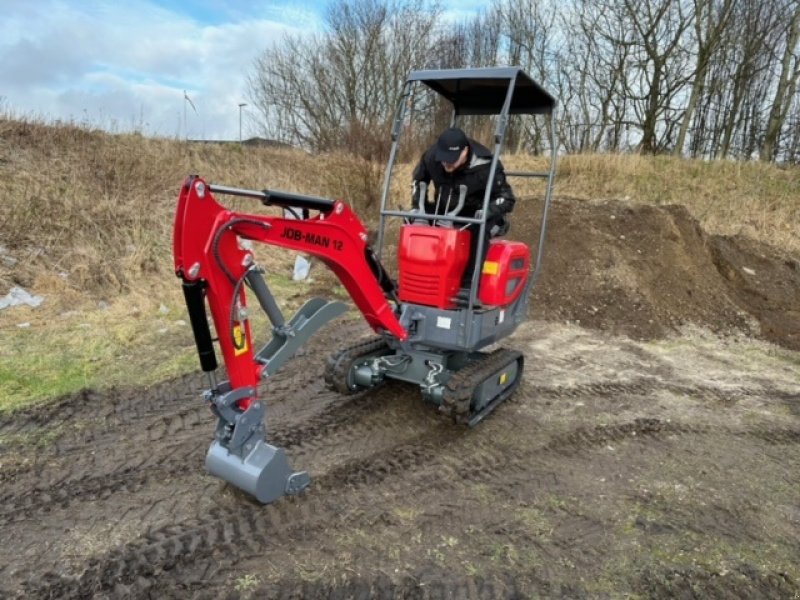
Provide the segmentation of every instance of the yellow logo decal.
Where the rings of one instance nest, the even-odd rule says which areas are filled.
[[[235,325],[233,328],[233,336],[234,344],[235,356],[239,356],[247,352],[248,348],[247,340],[242,328],[240,325]]]
[[[504,371],[504,373],[500,375],[499,383],[500,385],[504,385],[506,382],[508,378],[507,372],[506,374]]]

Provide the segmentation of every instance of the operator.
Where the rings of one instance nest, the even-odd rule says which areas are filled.
[[[489,184],[489,179],[492,154],[488,148],[469,138],[460,128],[452,127],[445,130],[439,137],[436,143],[426,150],[413,172],[413,191],[412,210],[419,208],[422,182],[426,184],[423,208],[426,214],[441,215],[454,210],[458,205],[462,190],[462,186],[466,186],[463,207],[456,216],[480,218],[486,189]],[[507,181],[502,164],[498,161],[492,186],[483,246],[487,247],[490,238],[507,234],[509,227],[506,216],[513,208],[516,199]],[[471,233],[470,259],[462,279],[462,287],[470,285],[478,249],[480,224],[469,224],[467,228]],[[430,201],[427,195],[427,186],[432,180],[434,185],[434,198]],[[448,227],[454,226],[453,222],[437,220],[436,225]]]

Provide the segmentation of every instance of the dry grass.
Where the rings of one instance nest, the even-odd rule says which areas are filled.
[[[95,297],[112,297],[136,289],[143,278],[171,276],[170,239],[175,198],[182,179],[189,173],[200,173],[213,181],[258,189],[266,187],[348,199],[369,224],[375,225],[383,175],[383,165],[340,155],[313,156],[291,149],[245,148],[235,145],[199,145],[132,135],[111,135],[74,126],[52,126],[0,118],[0,179],[5,197],[0,206],[0,242],[17,264],[0,263],[0,293],[15,283],[41,291],[54,288],[60,292],[88,292]],[[686,205],[707,230],[728,234],[740,232],[797,253],[800,249],[800,238],[793,227],[800,219],[800,168],[782,168],[769,164],[716,161],[710,162],[630,155],[576,155],[560,159],[555,194],[587,199],[624,198],[637,202]],[[395,169],[392,202],[395,206],[407,204],[411,164],[401,164]],[[512,155],[504,160],[510,169],[541,169],[545,161]],[[541,194],[544,186],[529,180],[514,180],[517,195]],[[257,202],[237,201],[235,208],[257,210]]]
[[[756,162],[710,161],[689,160],[663,156],[614,155],[575,155],[560,159],[556,184],[557,194],[593,199],[626,199],[644,203],[685,205],[707,231],[727,235],[740,233],[800,255],[800,233],[795,225],[800,221],[800,167],[784,167]]]
[[[46,287],[53,275],[62,277],[73,290],[88,291],[101,297],[118,295],[136,288],[141,277],[170,274],[170,239],[175,199],[181,182],[188,173],[198,173],[218,182],[258,189],[266,187],[323,195],[346,194],[351,197],[363,196],[368,181],[357,177],[362,170],[352,159],[314,158],[302,152],[223,145],[192,145],[172,140],[150,139],[135,135],[110,135],[70,126],[50,127],[41,124],[0,119],[0,182],[4,191],[4,201],[0,206],[0,243],[16,261],[16,265],[0,264],[0,287],[7,289],[13,283],[36,288]]]

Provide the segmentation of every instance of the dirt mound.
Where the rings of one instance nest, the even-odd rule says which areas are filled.
[[[718,332],[738,331],[758,335],[790,348],[800,349],[800,313],[797,302],[800,297],[800,261],[793,257],[781,256],[772,248],[744,238],[707,235],[684,207],[641,205],[615,201],[591,202],[558,198],[553,204],[548,232],[543,271],[532,305],[534,315],[545,319],[576,322],[584,326],[628,335],[638,339],[660,337],[690,323],[701,325]],[[530,232],[541,209],[538,203],[522,201],[514,215],[515,233]]]

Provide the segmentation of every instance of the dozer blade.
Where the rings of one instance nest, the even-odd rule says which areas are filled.
[[[206,457],[206,468],[211,474],[252,495],[261,503],[270,503],[285,495],[294,495],[303,491],[310,483],[309,474],[304,471],[293,471],[283,449],[268,444],[259,439],[248,454],[243,458],[231,452],[216,440],[211,444]]]

